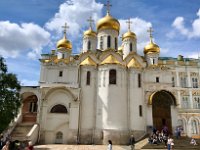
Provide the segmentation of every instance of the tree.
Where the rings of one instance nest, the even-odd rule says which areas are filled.
[[[7,66],[5,63],[4,58],[0,56],[0,133],[7,128],[10,122],[17,116],[19,108],[21,104],[20,93],[20,85],[15,74],[9,73],[7,71]]]

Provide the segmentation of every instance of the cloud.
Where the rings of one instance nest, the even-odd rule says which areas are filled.
[[[7,57],[11,57],[13,58],[17,57],[20,53],[28,52],[29,51],[28,57],[29,56],[32,58],[36,58],[34,57],[39,56],[43,47],[43,46],[47,45],[49,41],[50,35],[49,33],[39,26],[33,23],[23,23],[19,25],[19,24],[8,22],[10,21],[0,21],[0,55],[7,58]]]
[[[130,18],[131,22],[132,22],[131,27],[131,31],[135,33],[137,37],[137,48],[140,53],[143,53],[143,50],[145,46],[149,43],[149,33],[147,33],[147,29],[148,31],[149,27],[152,27],[152,24],[151,23],[139,18]],[[120,24],[120,29],[121,27],[120,35],[121,35],[126,32],[128,31],[128,26],[126,22],[128,21],[126,20],[119,19],[121,20],[119,20]]]
[[[198,18],[196,19],[192,22],[192,26],[191,29],[189,29],[185,27],[185,23],[184,18],[180,16],[179,17],[175,17],[177,18],[173,21],[172,25],[175,29],[177,31],[181,34],[188,38],[199,38],[200,36],[200,8],[197,13]],[[176,36],[177,34],[176,35],[175,31],[173,31],[168,34],[167,35],[167,36],[172,38]]]
[[[72,1],[67,1],[64,3],[60,5],[59,10],[54,16],[54,17],[49,20],[46,24],[45,26],[48,30],[52,31],[56,31],[57,33],[61,33],[62,29],[61,26],[63,26],[65,22],[68,24],[69,28],[68,32],[67,30],[67,35],[69,35],[72,40],[76,40],[78,36],[80,38],[82,34],[83,29],[86,27],[88,27],[88,23],[87,20],[90,16],[96,21],[100,18],[102,14],[101,13],[103,6],[103,4],[97,3],[96,4],[95,0],[70,0]]]

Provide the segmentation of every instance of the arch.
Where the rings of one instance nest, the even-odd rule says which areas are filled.
[[[117,80],[116,82],[117,78],[117,74],[115,69],[111,69],[110,71],[109,69],[109,84],[116,84]]]
[[[154,95],[159,93],[162,92],[169,95],[170,98],[171,96],[171,105],[175,105],[176,106],[177,105],[175,96],[170,92],[165,90],[159,90],[161,91],[156,91],[152,93],[149,97],[148,102],[149,105],[152,105],[153,97],[156,96]]]
[[[30,92],[26,93],[24,93],[23,92],[22,97],[26,97],[23,99],[22,100],[22,122],[36,122],[37,115],[38,103],[38,99],[36,95]]]
[[[60,104],[56,104],[58,105],[55,105],[51,108],[50,113],[68,113],[67,109],[64,105]]]
[[[50,89],[49,90],[46,94],[45,93],[44,100],[47,100],[49,96],[53,93],[58,90],[61,90],[67,93],[69,93],[69,94],[75,102],[77,99],[77,98],[68,88],[64,87],[55,87]]]
[[[171,134],[172,132],[172,125],[171,110],[171,106],[174,105],[175,105],[175,99],[173,95],[170,92],[163,90],[155,92],[152,95],[151,93],[149,104],[152,104],[152,108],[153,126],[156,128],[161,131],[162,129],[166,129],[166,132]]]

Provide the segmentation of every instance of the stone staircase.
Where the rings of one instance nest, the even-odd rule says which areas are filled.
[[[11,134],[11,137],[13,141],[17,140],[20,141],[26,141],[26,136],[29,132],[33,126],[33,123],[21,123],[17,125]]]
[[[195,139],[198,145],[195,146],[190,144],[191,138],[186,137],[182,137],[179,139],[175,139],[177,138],[173,137],[174,141],[175,146],[174,144],[173,149],[176,150],[200,150],[200,139]],[[147,144],[140,149],[167,149],[164,144],[165,143],[162,143],[158,145],[154,144]]]

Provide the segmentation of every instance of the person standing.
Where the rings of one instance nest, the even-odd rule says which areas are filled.
[[[131,135],[129,142],[129,143],[131,146],[131,150],[134,150],[135,146],[135,139],[133,135]]]
[[[8,140],[4,146],[3,146],[2,150],[9,150],[9,148],[10,142]]]
[[[112,141],[110,140],[108,140],[108,145],[107,150],[112,150]]]

